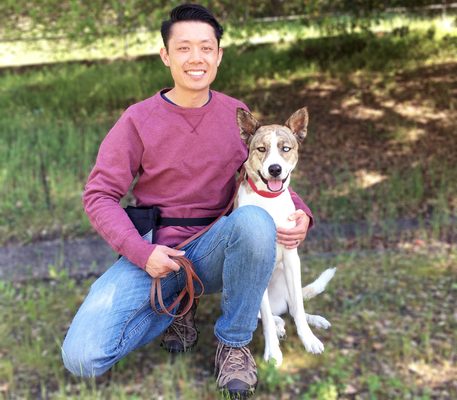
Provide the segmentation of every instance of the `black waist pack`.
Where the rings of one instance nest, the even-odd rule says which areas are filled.
[[[137,207],[129,206],[124,209],[141,236],[143,236],[152,230],[152,239],[151,243],[154,243],[155,235],[158,228],[162,226],[207,226],[217,219],[217,217],[187,218],[181,218],[161,217],[160,210],[157,206],[147,207]]]

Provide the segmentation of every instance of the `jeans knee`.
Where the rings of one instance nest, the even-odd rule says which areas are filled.
[[[274,222],[269,213],[260,207],[248,205],[238,208],[233,213],[233,218],[234,230],[239,237],[249,246],[253,246],[257,248],[262,247],[269,247],[274,246],[276,237],[276,227]]]
[[[61,353],[63,362],[66,369],[76,376],[81,377],[94,377],[99,376],[106,372],[112,365],[107,365],[105,357],[102,358],[83,345],[79,346],[72,346],[66,338],[61,348]]]
[[[256,206],[244,206],[237,209],[233,212],[233,223],[230,241],[229,241],[244,262],[249,264],[253,268],[258,268],[265,272],[271,272],[273,268],[276,252],[276,227],[272,218],[264,209]]]

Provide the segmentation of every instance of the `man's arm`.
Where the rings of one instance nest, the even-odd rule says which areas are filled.
[[[110,131],[101,144],[95,165],[89,176],[83,195],[83,204],[90,221],[93,226],[115,251],[125,256],[132,262],[140,267],[145,268],[148,259],[154,249],[155,245],[148,243],[141,237],[131,221],[119,203],[123,195],[127,192],[130,185],[139,170],[143,149],[143,145],[134,124],[127,110]]]
[[[309,208],[297,194],[290,188],[289,189],[290,193],[295,206],[296,210],[289,218],[289,220],[296,220],[296,227],[289,229],[277,228],[277,239],[278,243],[282,244],[287,248],[291,249],[299,246],[301,242],[305,240],[308,230],[314,225],[313,216]]]
[[[308,229],[312,228],[314,224],[314,218],[312,213],[310,209],[304,202],[296,192],[294,191],[289,187],[289,191],[290,193],[295,206],[296,210],[300,210],[304,211],[306,215],[310,218]]]

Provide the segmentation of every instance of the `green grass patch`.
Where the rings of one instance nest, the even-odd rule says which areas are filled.
[[[453,224],[454,211],[447,199],[452,197],[457,191],[457,171],[450,165],[439,165],[435,163],[429,163],[427,171],[421,166],[417,166],[403,170],[391,170],[380,182],[365,189],[357,176],[349,168],[334,175],[335,183],[330,186],[323,184],[313,187],[309,184],[301,186],[304,193],[313,193],[311,199],[316,201],[315,207],[319,210],[318,214],[320,219],[344,222],[348,220],[368,220],[374,222],[410,217],[421,215],[425,218],[434,212],[436,219],[431,222],[440,226]],[[433,186],[429,185],[433,181]],[[300,187],[300,183],[296,184]]]
[[[324,294],[306,303],[307,312],[320,314],[331,320],[332,326],[328,331],[313,330],[327,347],[321,357],[307,354],[298,339],[291,319],[286,317],[287,340],[280,343],[284,353],[284,364],[279,370],[262,361],[263,339],[260,326],[256,332],[251,347],[258,364],[260,379],[257,398],[337,399],[351,397],[381,399],[414,398],[454,398],[457,394],[454,384],[457,342],[454,300],[456,293],[457,252],[453,249],[431,250],[425,247],[419,250],[368,254],[350,253],[337,255],[330,259],[307,256],[304,282],[310,281],[329,265],[338,266],[337,273]],[[72,377],[64,369],[60,356],[60,346],[69,323],[87,292],[92,281],[76,281],[65,274],[60,274],[48,282],[0,283],[0,351],[2,358],[0,365],[0,395],[6,398],[93,399],[134,399],[147,398],[218,399],[212,372],[215,342],[212,337],[213,325],[218,315],[219,296],[206,296],[196,315],[202,339],[194,352],[173,358],[161,349],[156,341],[129,355],[113,368],[110,376],[89,380]]]

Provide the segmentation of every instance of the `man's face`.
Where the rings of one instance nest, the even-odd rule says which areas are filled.
[[[185,92],[192,92],[207,91],[210,85],[214,80],[216,76],[217,70],[222,58],[222,49],[218,47],[217,39],[213,27],[207,23],[192,21],[183,21],[174,24],[171,29],[168,44],[168,49],[162,48],[160,53],[162,60],[166,66],[169,66],[175,84],[175,88]]]

